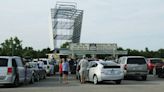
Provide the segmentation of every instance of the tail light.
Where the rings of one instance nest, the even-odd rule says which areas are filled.
[[[127,70],[127,64],[124,65],[124,70]]]
[[[7,75],[8,74],[12,74],[12,67],[8,67]]]

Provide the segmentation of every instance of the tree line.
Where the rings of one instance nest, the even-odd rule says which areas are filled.
[[[41,50],[34,50],[33,47],[24,47],[23,49],[22,41],[23,40],[21,40],[17,37],[10,37],[10,38],[5,40],[4,42],[0,44],[0,56],[18,56],[32,58],[45,58],[47,57],[46,54],[51,52],[50,48],[45,48]]]
[[[164,58],[164,49],[162,49],[162,48],[156,51],[150,50],[149,50],[147,46],[145,49],[146,50],[141,50],[131,49],[127,48],[129,49],[124,49],[121,47],[119,47],[118,50],[127,50],[128,52],[128,56],[143,56],[147,58]]]
[[[47,57],[46,54],[51,53],[52,53],[51,49],[49,48],[45,48],[41,50],[34,50],[33,47],[25,47],[23,48],[22,44],[22,40],[21,40],[17,37],[10,37],[10,38],[5,40],[4,42],[0,44],[0,56],[19,56],[23,57],[38,58],[45,58]],[[145,49],[146,50],[141,50],[131,49],[127,48],[129,49],[125,49],[121,47],[120,47],[116,50],[126,50],[128,51],[128,55],[131,56],[143,56],[149,58],[164,58],[164,49],[162,49],[162,48],[156,51],[150,50],[149,50],[147,46]],[[69,43],[66,43],[62,45],[61,48],[66,48],[68,44]]]

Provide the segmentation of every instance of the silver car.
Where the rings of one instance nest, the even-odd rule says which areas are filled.
[[[140,77],[143,79],[141,80],[146,80],[147,78],[148,70],[147,63],[144,57],[142,56],[122,56],[124,57],[120,57],[118,62],[120,63],[122,71],[123,70],[126,78],[127,77],[132,77],[130,76],[135,77]]]
[[[18,86],[19,84],[20,83],[29,82],[33,83],[34,81],[34,79],[32,71],[24,66],[24,64],[21,58],[19,57],[11,56],[13,57],[9,56],[0,56],[0,85],[3,84],[13,84],[14,86]]]
[[[120,84],[124,76],[124,74],[119,65],[112,61],[93,61],[89,62],[89,65],[87,70],[88,72],[87,77],[89,82],[90,81],[95,83],[93,84],[96,84],[103,81],[114,81],[117,83],[115,84]]]

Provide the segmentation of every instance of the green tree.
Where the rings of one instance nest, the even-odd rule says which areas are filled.
[[[23,57],[28,57],[33,58],[37,56],[35,53],[35,52],[32,47],[25,47],[23,50],[23,54],[22,52]]]
[[[2,50],[1,54],[4,55],[10,56],[13,55],[17,56],[21,56],[22,48],[22,44],[21,43],[23,42],[16,37],[13,38],[12,36],[11,38],[7,39],[2,43],[1,44]]]
[[[69,42],[65,42],[65,43],[61,45],[61,48],[68,48],[69,44]]]

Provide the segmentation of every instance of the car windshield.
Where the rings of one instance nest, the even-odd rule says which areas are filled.
[[[163,63],[162,60],[158,59],[153,59],[155,60],[151,60],[151,63],[155,64],[159,63]]]
[[[8,62],[8,59],[0,58],[0,67],[3,67],[7,66]]]
[[[47,61],[43,61],[44,64],[47,65]]]
[[[127,63],[128,64],[146,64],[146,62],[144,58],[128,58]]]

